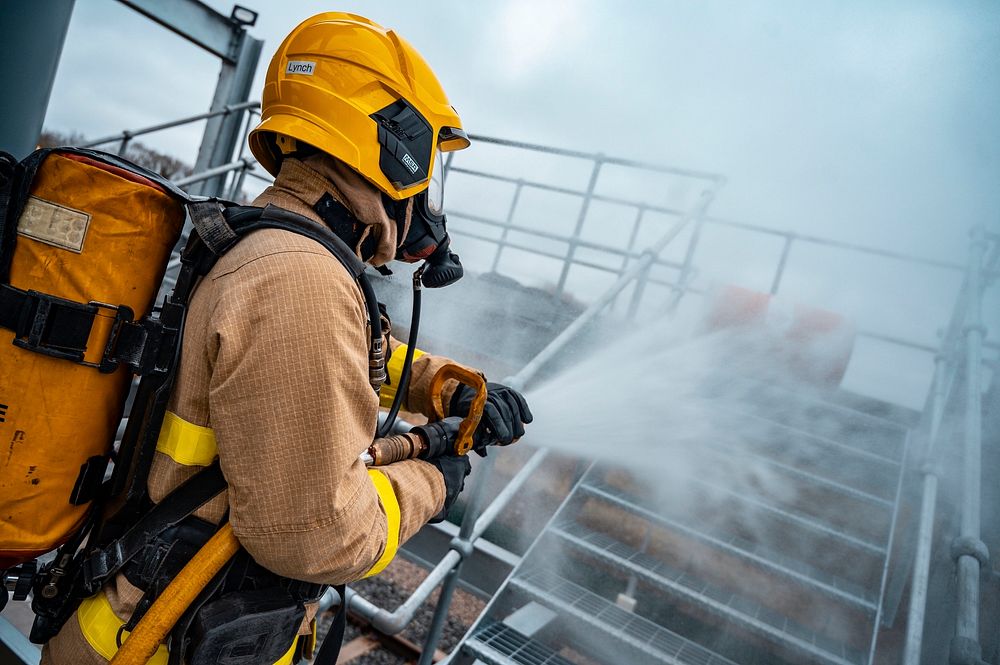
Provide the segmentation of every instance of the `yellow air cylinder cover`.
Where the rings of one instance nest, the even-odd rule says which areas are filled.
[[[185,214],[183,204],[154,181],[136,173],[75,153],[49,153],[34,177],[29,198],[17,222],[17,237],[10,270],[10,285],[84,303],[92,301],[130,307],[137,320],[151,311],[172,248],[182,229]],[[90,457],[110,454],[132,376],[123,366],[110,373],[100,373],[96,368],[13,346],[14,332],[0,328],[0,569],[31,559],[64,543],[82,524],[87,506],[70,504],[70,496],[82,466]],[[93,323],[83,361],[99,363],[114,323],[115,310],[100,309]]]

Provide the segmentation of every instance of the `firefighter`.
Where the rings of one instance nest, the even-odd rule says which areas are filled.
[[[193,295],[184,331],[183,352],[149,480],[149,495],[155,503],[218,457],[228,488],[153,543],[97,594],[86,601],[43,650],[43,663],[83,665],[108,661],[156,595],[225,518],[242,546],[215,593],[235,597],[235,617],[261,616],[265,627],[254,654],[243,649],[245,663],[292,662],[305,652],[322,586],[348,583],[382,571],[399,547],[429,520],[442,519],[462,489],[470,468],[466,457],[444,456],[431,461],[409,460],[368,471],[358,456],[372,443],[380,405],[387,406],[398,383],[406,346],[387,338],[389,378],[380,398],[370,386],[366,304],[357,284],[340,263],[317,242],[286,230],[255,231],[218,260]],[[378,267],[392,260],[427,261],[425,278],[435,285],[460,277],[462,267],[450,250],[441,209],[441,153],[469,146],[459,118],[425,60],[397,34],[359,16],[327,12],[304,21],[285,39],[270,63],[265,82],[261,122],[250,137],[251,151],[276,180],[252,204],[260,207],[275,206],[328,226],[368,264]],[[192,609],[185,630],[160,647],[151,662],[214,662],[241,637],[224,615]],[[532,417],[522,395],[503,385],[489,384],[488,405],[476,436],[476,447],[513,442]],[[431,415],[429,386],[436,372],[450,360],[415,351],[404,411]],[[443,398],[453,416],[468,413],[471,391],[447,384]],[[298,608],[300,614],[278,612],[279,599]]]

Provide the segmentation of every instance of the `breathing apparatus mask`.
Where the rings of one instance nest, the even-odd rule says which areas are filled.
[[[422,259],[426,261],[419,272],[422,285],[428,288],[440,288],[454,283],[463,276],[464,270],[458,255],[450,250],[450,239],[446,227],[446,217],[443,210],[443,160],[440,151],[435,160],[435,164],[427,189],[414,197],[409,227],[405,236],[397,249],[396,260],[413,263]],[[383,203],[388,215],[402,227],[401,220],[405,219],[407,201],[393,201],[387,197],[383,197]]]
[[[405,357],[396,395],[384,421],[377,431],[377,436],[384,437],[391,432],[402,401],[401,397],[407,393],[419,326],[421,304],[420,287],[439,288],[453,284],[463,276],[464,270],[458,255],[450,251],[450,240],[446,228],[446,217],[443,211],[443,156],[438,152],[428,188],[414,197],[409,226],[395,256],[396,260],[412,263],[424,259],[423,265],[418,268],[413,276],[413,307]],[[404,228],[408,200],[394,201],[383,195],[383,204],[390,218],[396,220],[399,230]]]

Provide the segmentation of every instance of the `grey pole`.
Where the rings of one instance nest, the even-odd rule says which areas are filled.
[[[264,41],[252,37],[243,30],[236,47],[234,62],[223,61],[211,111],[223,110],[248,100]],[[195,166],[194,173],[200,173],[231,162],[237,144],[241,138],[242,112],[231,112],[211,117],[207,122]],[[189,190],[192,194],[224,196],[225,174],[204,181]]]
[[[463,559],[470,554],[473,540],[472,536],[485,496],[486,481],[491,477],[497,454],[493,454],[484,459],[480,464],[476,485],[465,512],[455,544],[460,544],[468,548],[463,557],[449,571],[444,581],[418,665],[431,665],[442,632],[448,615],[452,597],[460,575]]]
[[[928,435],[928,441],[921,471],[923,475],[922,500],[918,532],[918,542],[911,588],[903,661],[904,665],[919,665],[922,651],[922,642],[929,576],[930,556],[933,543],[934,519],[938,488],[938,470],[935,462],[934,449],[948,396],[947,359],[943,351],[935,358],[935,371],[933,383],[933,409]]]
[[[966,366],[965,370],[966,406],[964,433],[963,478],[960,534],[951,545],[957,568],[957,610],[955,634],[951,644],[950,662],[954,665],[977,665],[982,662],[979,619],[981,566],[988,565],[989,552],[981,537],[982,426],[981,417],[981,374],[982,344],[985,331],[981,320],[982,268],[986,245],[983,228],[975,228],[972,234],[971,252],[968,279],[968,302],[964,329],[966,345],[965,352]]]
[[[0,1],[0,42],[3,46],[3,55],[0,59],[0,78],[4,81],[5,89],[0,98],[0,149],[10,152],[20,160],[36,148],[41,133],[52,88],[74,5],[74,0]]]

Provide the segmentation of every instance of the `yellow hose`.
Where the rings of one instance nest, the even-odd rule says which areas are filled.
[[[227,522],[198,552],[160,595],[127,638],[111,661],[111,665],[145,665],[154,654],[161,643],[192,602],[226,563],[238,550],[240,546],[232,531],[231,525]]]

